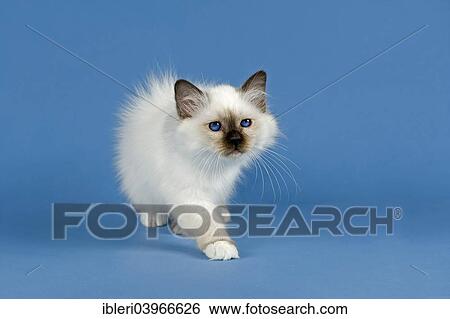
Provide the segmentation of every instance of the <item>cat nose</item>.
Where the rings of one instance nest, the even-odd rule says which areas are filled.
[[[237,131],[232,131],[227,134],[227,139],[230,143],[236,147],[241,144],[242,140],[242,135]]]

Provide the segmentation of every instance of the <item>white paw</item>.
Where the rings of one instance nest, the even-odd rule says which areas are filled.
[[[235,245],[227,241],[216,241],[216,242],[209,244],[203,251],[207,257],[211,260],[227,260],[240,258],[239,257],[238,251]]]
[[[145,213],[139,213],[140,220],[143,225],[147,227],[157,227],[162,226],[167,224],[168,218],[167,214],[163,214]]]

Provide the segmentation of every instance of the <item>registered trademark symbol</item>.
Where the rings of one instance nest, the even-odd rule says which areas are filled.
[[[399,207],[395,207],[393,211],[393,215],[394,219],[399,220],[403,217],[403,212],[401,208]]]

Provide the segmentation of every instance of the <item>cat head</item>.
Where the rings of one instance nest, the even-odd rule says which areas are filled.
[[[238,88],[227,85],[222,85],[200,88],[185,80],[178,80],[175,84],[175,97],[177,112],[180,119],[179,132],[189,149],[197,152],[203,150],[215,153],[223,157],[232,159],[236,158],[249,157],[262,151],[273,144],[278,133],[278,128],[275,118],[268,111],[266,97],[266,72],[258,71],[249,78],[242,86]]]

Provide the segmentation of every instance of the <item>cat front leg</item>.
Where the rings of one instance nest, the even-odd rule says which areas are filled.
[[[139,218],[141,223],[145,226],[150,228],[154,227],[158,227],[166,225],[168,222],[168,218],[167,214],[159,214],[151,212],[142,212],[144,213],[139,213]]]
[[[191,207],[185,207],[177,212],[175,210],[171,212],[171,220],[175,220],[175,227],[171,228],[179,230],[176,232],[195,238],[199,249],[211,260],[227,260],[240,258],[235,242],[229,236],[225,228],[226,220],[230,217],[221,212],[218,214],[215,210],[216,206],[210,203],[201,202]],[[195,234],[189,230],[196,229]],[[202,217],[202,212],[207,215]]]
[[[223,209],[217,210],[215,206],[212,205],[208,207],[211,216],[209,229],[202,235],[196,238],[197,244],[198,246],[210,260],[222,260],[239,259],[239,254],[235,242],[230,238],[225,228],[225,224],[229,221],[229,212]]]
[[[157,227],[166,225],[168,222],[168,213],[171,207],[164,205],[151,205],[135,204],[134,206],[138,214],[139,219],[142,224],[146,227]]]

